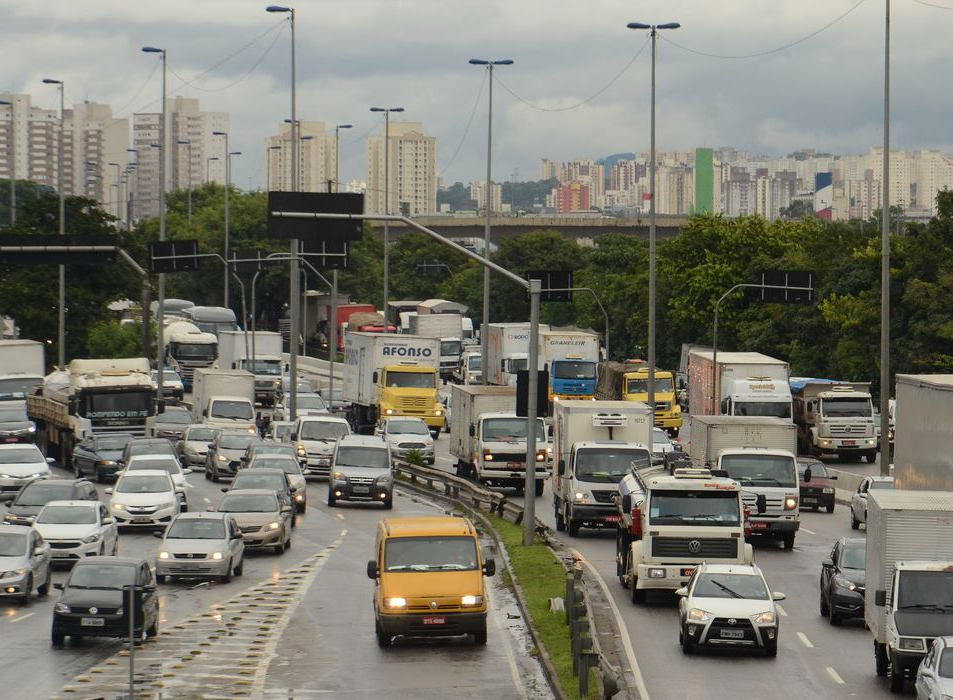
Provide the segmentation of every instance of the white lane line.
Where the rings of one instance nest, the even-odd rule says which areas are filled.
[[[14,623],[30,617],[36,614],[34,613],[36,612],[30,612],[12,619],[10,621]]]
[[[817,536],[817,533],[804,527],[801,527],[800,530],[807,533],[808,534]]]
[[[786,617],[789,615],[779,603],[776,603],[775,606],[780,616]]]
[[[846,683],[839,675],[833,667],[827,667],[826,670],[827,672],[836,683],[842,685]]]
[[[211,500],[209,498],[205,497],[203,497],[203,500],[207,503],[211,503]]]
[[[616,619],[623,645],[636,685],[641,700],[649,700],[649,696],[640,667],[636,658],[625,622],[604,580],[592,564],[577,549],[569,548],[573,555],[583,563],[598,582],[609,605]]]
[[[335,517],[340,520],[344,522],[345,518],[342,514],[338,513],[335,513]]]
[[[803,632],[797,632],[797,635],[803,644],[808,648],[814,648],[814,646],[811,642]]]

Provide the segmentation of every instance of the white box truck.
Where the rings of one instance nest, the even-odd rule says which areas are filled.
[[[254,406],[255,378],[250,372],[240,369],[199,368],[194,371],[192,414],[195,423],[204,423],[210,427],[225,429],[256,430],[256,418]]]
[[[515,415],[516,391],[514,387],[491,386],[466,386],[452,385],[451,390],[451,433],[450,454],[457,458],[456,472],[458,476],[473,478],[484,485],[516,488],[519,493],[524,492],[526,475],[527,419]],[[542,419],[538,419],[536,434],[535,473],[535,494],[542,495],[545,482],[549,477],[546,456],[546,429]]]
[[[518,323],[492,323],[487,325],[487,356],[484,366],[484,371],[488,372],[488,384],[504,386],[516,386],[517,371],[527,370],[530,332],[529,323],[522,322]],[[548,327],[541,325],[540,332]]]
[[[549,395],[550,401],[557,399],[595,399],[597,380],[597,369],[599,358],[600,341],[597,335],[581,331],[561,331],[550,329],[539,331],[538,360],[538,369],[549,371]]]
[[[557,530],[568,530],[570,536],[577,536],[581,527],[599,528],[616,526],[620,519],[616,503],[619,481],[636,468],[644,468],[651,463],[648,445],[652,426],[651,409],[643,403],[629,401],[600,401],[569,400],[555,402],[553,419],[554,441],[554,461],[552,489]]]
[[[916,490],[953,491],[953,425],[949,420],[953,413],[953,375],[900,375],[896,377],[897,404],[895,437],[894,476],[896,489]]]
[[[35,388],[43,383],[45,372],[44,348],[42,343],[25,339],[0,340],[0,401],[16,400],[21,401]]]
[[[824,454],[833,454],[858,460],[863,456],[870,464],[877,458],[878,442],[868,382],[844,382],[836,380],[794,377],[790,381],[794,405],[794,421],[798,429],[798,443],[801,452],[819,457]]]
[[[750,522],[752,534],[765,536],[782,541],[786,551],[792,549],[799,526],[799,477],[796,465],[796,429],[793,423],[782,418],[731,416],[692,416],[692,437],[689,452],[693,465],[700,467],[707,466],[717,473],[737,481],[742,486],[742,499],[751,512]]]
[[[902,692],[905,679],[913,679],[923,657],[930,648],[935,637],[953,634],[953,493],[934,491],[906,491],[885,489],[869,491],[867,502],[866,572],[864,597],[866,623],[874,638],[875,669],[878,676],[889,676],[891,692]]]
[[[440,374],[442,378],[449,379],[459,362],[462,351],[461,322],[461,314],[445,313],[439,314],[414,314],[409,317],[409,333],[416,336],[439,339],[440,343]]]
[[[788,383],[790,372],[788,363],[756,352],[718,352],[716,368],[713,350],[699,347],[690,349],[688,357],[689,406],[692,415],[711,415],[772,416],[792,420],[792,402],[791,391]],[[713,387],[715,400],[711,401]]]
[[[218,359],[216,366],[221,369],[242,369],[251,372],[255,378],[255,401],[264,405],[273,405],[282,374],[282,337],[278,332],[263,331],[247,332],[237,331],[220,331],[218,335]],[[254,358],[249,362],[249,355]]]

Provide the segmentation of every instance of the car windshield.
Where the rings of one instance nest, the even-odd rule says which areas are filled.
[[[948,612],[953,612],[953,571],[934,571],[900,570],[899,595],[897,599],[897,609],[924,609],[933,610],[938,609]]]
[[[589,447],[578,450],[575,454],[574,474],[581,481],[604,483],[619,483],[624,476],[636,469],[640,469],[649,465],[650,458],[647,450],[636,448]]]
[[[25,408],[0,408],[0,423],[27,422],[28,420]]]
[[[505,442],[523,440],[527,440],[527,420],[523,418],[486,418],[482,423],[483,441],[501,441]],[[538,442],[543,442],[546,438],[545,426],[542,420],[537,421],[536,438]]]
[[[182,474],[179,463],[175,460],[171,459],[160,459],[138,458],[130,461],[126,468],[130,471],[155,470],[162,470],[175,475]]]
[[[275,474],[261,473],[255,473],[255,471],[244,470],[233,479],[231,488],[236,490],[241,489],[259,489],[284,490],[287,485],[284,477]]]
[[[193,427],[188,430],[184,439],[188,441],[210,442],[214,439],[216,432],[215,430],[204,427]]]
[[[653,445],[653,449],[656,450],[660,447],[662,448],[667,447],[673,447],[673,444],[664,430],[658,429],[653,429],[652,439]]]
[[[421,420],[395,420],[391,419],[388,423],[387,432],[394,434],[430,435],[429,427]]]
[[[275,458],[264,457],[256,458],[249,466],[250,469],[265,468],[270,468],[282,470],[285,474],[300,475],[301,471],[298,461],[292,458]]]
[[[0,380],[0,399],[23,398],[32,391],[34,387],[39,386],[43,380],[39,377],[19,377],[15,378],[9,378]]]
[[[296,408],[299,410],[303,409],[318,410],[326,410],[326,405],[323,399],[317,395],[299,395],[297,398],[297,403]]]
[[[725,574],[705,573],[699,576],[692,592],[693,597],[716,598],[729,598],[759,600],[769,600],[769,595],[763,580],[760,576],[751,574]]]
[[[649,525],[692,525],[739,526],[741,518],[741,512],[738,493],[727,491],[698,491],[661,490],[650,492],[649,511]]]
[[[348,434],[348,427],[346,423],[334,421],[309,421],[302,424],[298,437],[302,440],[329,441],[335,441]]]
[[[631,394],[647,394],[648,390],[648,378],[631,378],[627,380],[627,388],[626,393]],[[655,394],[674,393],[673,379],[669,378],[663,378],[655,377]]]
[[[841,554],[840,563],[841,568],[858,569],[865,570],[866,550],[864,545],[859,546],[848,546],[844,547]]]
[[[432,537],[397,537],[386,540],[384,569],[388,572],[442,570],[475,570],[477,566],[477,557],[475,541],[472,537],[452,536],[436,536]]]
[[[417,372],[393,370],[388,370],[386,374],[386,383],[387,387],[396,388],[408,388],[431,389],[435,388],[435,374],[431,372]]]
[[[816,478],[818,477],[825,478],[829,477],[829,475],[824,464],[819,461],[806,462],[798,461],[797,466],[798,472],[801,477],[803,477],[807,468],[810,467],[812,478]]]
[[[140,455],[159,454],[174,454],[174,450],[171,444],[168,440],[163,439],[161,440],[152,441],[141,443],[133,443],[129,445],[129,457]]]
[[[166,539],[224,539],[225,535],[224,521],[210,518],[179,518],[171,525],[165,535]]]
[[[17,464],[45,462],[45,460],[37,448],[32,447],[14,448],[0,450],[0,464]]]
[[[874,480],[870,482],[869,489],[872,490],[889,490],[894,488],[894,483],[892,479],[890,480]]]
[[[276,454],[289,455],[296,458],[296,453],[295,449],[292,445],[279,443],[265,443],[254,447],[253,457],[257,458],[262,455],[271,455]]]
[[[729,477],[746,486],[793,487],[797,485],[797,477],[793,458],[779,455],[739,454],[725,455],[720,462],[721,469],[725,470]]]
[[[249,512],[277,512],[279,509],[277,499],[275,496],[268,494],[240,494],[232,495],[226,494],[222,499],[218,508],[219,512],[230,512],[234,513]]]
[[[181,411],[168,411],[156,417],[158,422],[183,425],[190,425],[192,421],[191,415],[187,412]]]
[[[104,451],[122,451],[128,443],[133,439],[131,435],[117,435],[115,436],[104,436],[95,438],[94,449]]]
[[[787,419],[791,419],[791,401],[733,401],[732,406],[733,415],[756,417],[775,417]]]
[[[250,434],[243,434],[239,435],[225,435],[220,438],[218,446],[224,449],[245,449],[251,444],[260,440],[257,436]]]
[[[383,447],[349,447],[340,447],[334,459],[334,467],[362,467],[380,469],[389,469],[388,450]]]
[[[938,676],[945,678],[953,678],[953,648],[946,648],[943,651],[938,664]]]
[[[41,506],[51,501],[60,500],[69,500],[72,495],[73,483],[63,480],[47,480],[43,481],[34,481],[22,489],[14,504],[22,506]]]
[[[72,588],[113,590],[135,584],[137,567],[125,565],[79,563],[74,567],[68,580],[67,587]]]
[[[97,521],[97,510],[98,506],[52,505],[44,508],[38,516],[36,522],[39,524],[95,524]]]
[[[175,372],[171,372],[167,371],[162,374],[164,384],[181,383],[181,377]],[[153,381],[158,381],[158,371],[153,370],[151,374]]]
[[[252,406],[250,402],[240,401],[218,400],[213,400],[209,413],[212,418],[253,420],[254,414]]]
[[[872,417],[872,405],[870,399],[848,398],[830,398],[821,400],[821,410],[824,416],[829,417]]]
[[[554,378],[561,379],[567,379],[586,380],[595,379],[596,375],[596,363],[588,361],[580,361],[562,360],[552,362],[553,370],[552,368]]]
[[[17,557],[26,555],[26,548],[27,538],[25,533],[20,533],[4,532],[0,531],[0,556],[9,557]]]
[[[121,477],[115,489],[115,493],[160,493],[174,490],[168,476],[164,477],[156,475],[135,475]]]

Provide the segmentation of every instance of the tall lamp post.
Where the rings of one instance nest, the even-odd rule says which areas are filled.
[[[680,23],[674,22],[652,25],[635,22],[631,22],[626,26],[631,29],[649,30],[652,43],[650,121],[650,181],[649,185],[650,201],[649,260],[649,294],[648,371],[647,402],[652,409],[654,426],[655,406],[656,338],[656,265],[657,261],[656,248],[656,199],[655,195],[656,181],[656,72],[657,38],[659,30],[672,30],[680,27]],[[649,448],[651,452],[652,431],[649,431]]]
[[[122,167],[120,163],[114,162],[109,162],[108,165],[116,168],[117,197],[116,206],[116,215],[117,219],[121,220],[120,200],[122,196],[120,182],[121,184],[121,171]]]
[[[493,87],[493,70],[495,66],[504,66],[511,65],[515,62],[510,59],[495,60],[479,59],[470,59],[469,63],[473,65],[486,66],[489,74],[487,151],[487,170],[484,193],[485,205],[484,258],[489,259],[490,254],[492,197],[491,172],[492,147]],[[481,332],[481,355],[485,364],[488,355],[488,333],[490,297],[490,267],[484,267],[483,304]],[[483,371],[481,383],[485,386],[488,382],[488,371]]]
[[[384,162],[384,215],[390,214],[390,202],[389,189],[390,181],[389,158],[389,114],[403,112],[405,108],[399,107],[384,108],[380,107],[371,107],[370,112],[383,112],[385,117]],[[385,218],[384,225],[383,279],[383,294],[382,309],[386,319],[388,312],[389,276],[389,223]]]
[[[225,178],[226,182],[224,196],[224,257],[226,261],[223,285],[223,306],[229,308],[229,267],[228,267],[230,236],[230,220],[229,216],[230,204],[230,166],[231,160],[229,156],[229,136],[227,132],[219,131],[212,131],[213,136],[219,136],[224,137],[225,143]]]
[[[130,196],[130,202],[133,204],[131,213],[127,208],[127,219],[131,222],[137,212],[135,203],[140,195],[141,189],[140,190],[139,164],[139,150],[134,148],[126,149],[127,153],[131,153],[135,154],[136,159],[133,164],[135,167],[135,194]]]
[[[298,256],[299,250],[299,239],[291,239],[290,244],[290,283],[289,306],[290,321],[289,336],[289,369],[291,377],[291,392],[289,406],[290,420],[295,421],[297,416],[297,369],[299,305],[300,285]],[[299,192],[299,162],[298,123],[296,111],[296,59],[295,36],[295,11],[293,7],[274,5],[270,5],[265,10],[270,13],[288,14],[291,31],[290,81],[292,160],[292,192]]]
[[[340,177],[340,130],[353,128],[351,124],[339,124],[335,126],[335,184],[334,191],[339,193]]]
[[[11,113],[11,140],[8,147],[8,151],[10,158],[11,175],[10,180],[11,184],[10,199],[10,226],[15,225],[16,221],[16,144],[15,140],[16,134],[15,122],[14,118],[15,112],[15,106],[13,102],[5,100],[0,100],[0,106],[9,106]]]
[[[167,135],[166,122],[167,118],[166,103],[167,54],[166,49],[147,46],[140,49],[145,53],[160,54],[162,63],[162,80],[159,157],[159,241],[166,241],[166,175]],[[158,273],[157,326],[157,343],[156,352],[157,386],[156,391],[157,399],[161,402],[163,397],[164,371],[164,357],[165,351],[163,339],[165,288],[165,273]]]
[[[59,198],[58,235],[65,235],[65,194],[63,178],[64,139],[65,121],[65,85],[63,81],[47,78],[41,81],[45,84],[58,85],[60,94],[60,120],[57,151],[57,186]],[[64,265],[60,265],[58,272],[59,281],[58,298],[58,367],[65,367],[65,290],[66,282]]]
[[[187,211],[188,223],[190,230],[192,225],[192,172],[191,168],[192,162],[192,155],[191,140],[178,140],[177,145],[187,145],[187,186],[188,190],[187,201]]]
[[[882,188],[881,279],[880,400],[881,439],[880,444],[880,474],[886,476],[890,475],[889,435],[890,353],[890,275],[889,271],[890,253],[889,147],[890,73],[890,0],[886,0],[885,19],[884,107]]]

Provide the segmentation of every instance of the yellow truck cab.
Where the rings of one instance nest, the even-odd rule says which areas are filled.
[[[623,362],[602,362],[599,366],[599,381],[597,387],[597,399],[633,401],[647,403],[648,395],[648,369],[643,360],[630,360]],[[654,425],[665,430],[671,435],[676,436],[683,422],[677,399],[673,372],[664,370],[655,369],[655,404]]]
[[[487,607],[483,576],[495,575],[494,559],[483,559],[476,529],[468,518],[449,516],[422,516],[384,519],[378,523],[374,559],[367,563],[367,576],[375,581],[374,606],[376,631],[379,647],[389,647],[394,636],[423,637],[439,637],[472,634],[475,645],[485,645],[487,641]]]
[[[379,403],[378,410],[379,417],[400,416],[420,417],[434,433],[439,434],[444,425],[443,407],[438,398],[438,372],[435,368],[409,362],[405,364],[384,366],[377,374]]]

